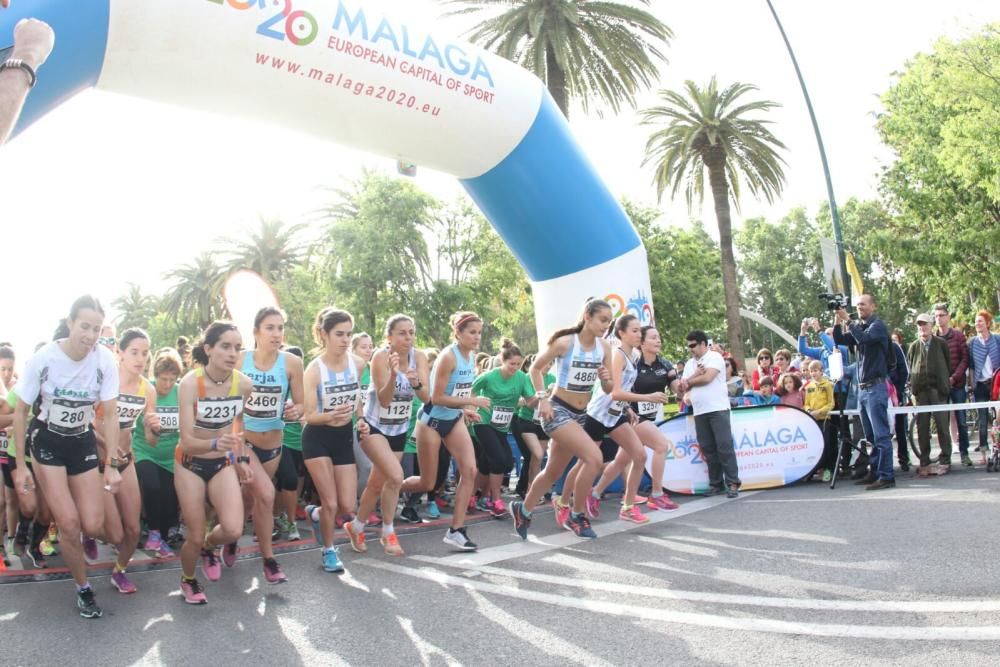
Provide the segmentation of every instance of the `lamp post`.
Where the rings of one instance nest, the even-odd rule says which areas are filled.
[[[776,23],[787,49],[802,90],[817,142],[825,178],[831,212],[834,239],[837,250],[839,267],[844,284],[844,292],[850,299],[850,276],[847,271],[845,252],[841,229],[839,213],[835,198],[829,166],[824,145],[809,93],[790,42],[771,0],[765,0]]]

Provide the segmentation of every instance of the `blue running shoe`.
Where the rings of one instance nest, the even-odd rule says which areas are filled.
[[[439,519],[441,515],[439,507],[436,501],[430,501],[427,506],[427,515],[430,519],[434,520]]]
[[[531,519],[525,516],[523,512],[523,502],[519,501],[511,502],[509,510],[513,521],[515,530],[522,540],[526,540],[531,521]]]
[[[317,543],[321,545],[322,540],[319,522],[313,519],[313,514],[315,510],[320,509],[315,505],[307,505],[305,508],[306,515],[312,526],[314,537]]]
[[[578,537],[588,539],[596,539],[597,535],[592,528],[589,520],[585,514],[576,515],[571,513],[568,523],[570,528]]]
[[[338,573],[346,571],[339,557],[337,549],[335,548],[325,549],[323,551],[323,567],[325,571]]]

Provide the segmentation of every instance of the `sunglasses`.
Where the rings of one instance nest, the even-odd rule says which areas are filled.
[[[760,356],[762,357],[758,357],[758,361],[766,360],[771,361],[772,359],[772,357],[768,356]]]
[[[98,342],[101,345],[115,345],[116,341],[115,337],[105,337],[101,336],[103,337],[99,337]]]
[[[694,349],[700,345],[700,343],[696,342],[690,342],[686,344],[689,349]]]

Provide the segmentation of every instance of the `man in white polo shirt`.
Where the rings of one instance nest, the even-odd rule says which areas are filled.
[[[692,407],[697,439],[709,470],[709,487],[704,496],[716,495],[724,491],[730,499],[737,497],[740,485],[738,465],[734,450],[730,420],[730,406],[725,377],[725,362],[721,354],[709,349],[707,334],[700,330],[693,330],[686,337],[688,347],[693,358],[685,364],[680,387]]]

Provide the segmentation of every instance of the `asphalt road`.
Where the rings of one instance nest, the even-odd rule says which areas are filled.
[[[521,543],[506,520],[469,527],[481,548],[476,554],[454,554],[441,541],[442,529],[403,537],[407,558],[386,558],[374,539],[366,556],[341,549],[348,575],[324,574],[317,549],[285,554],[279,558],[291,581],[278,587],[264,584],[258,559],[243,560],[208,587],[209,605],[191,608],[180,601],[177,569],[134,574],[140,592],[125,597],[112,590],[105,576],[93,580],[106,617],[88,622],[77,616],[70,581],[0,585],[0,665],[48,664],[57,660],[92,665],[311,664],[393,665],[524,664],[536,665],[735,664],[996,665],[1000,644],[1000,568],[996,554],[1000,477],[979,466],[925,481],[900,472],[896,489],[868,493],[846,481],[832,491],[817,483],[742,495],[738,500],[688,498],[677,513],[650,513],[657,520],[641,527],[615,520],[616,500],[604,501],[598,541],[582,541],[556,527],[550,513],[537,513],[531,541]]]

